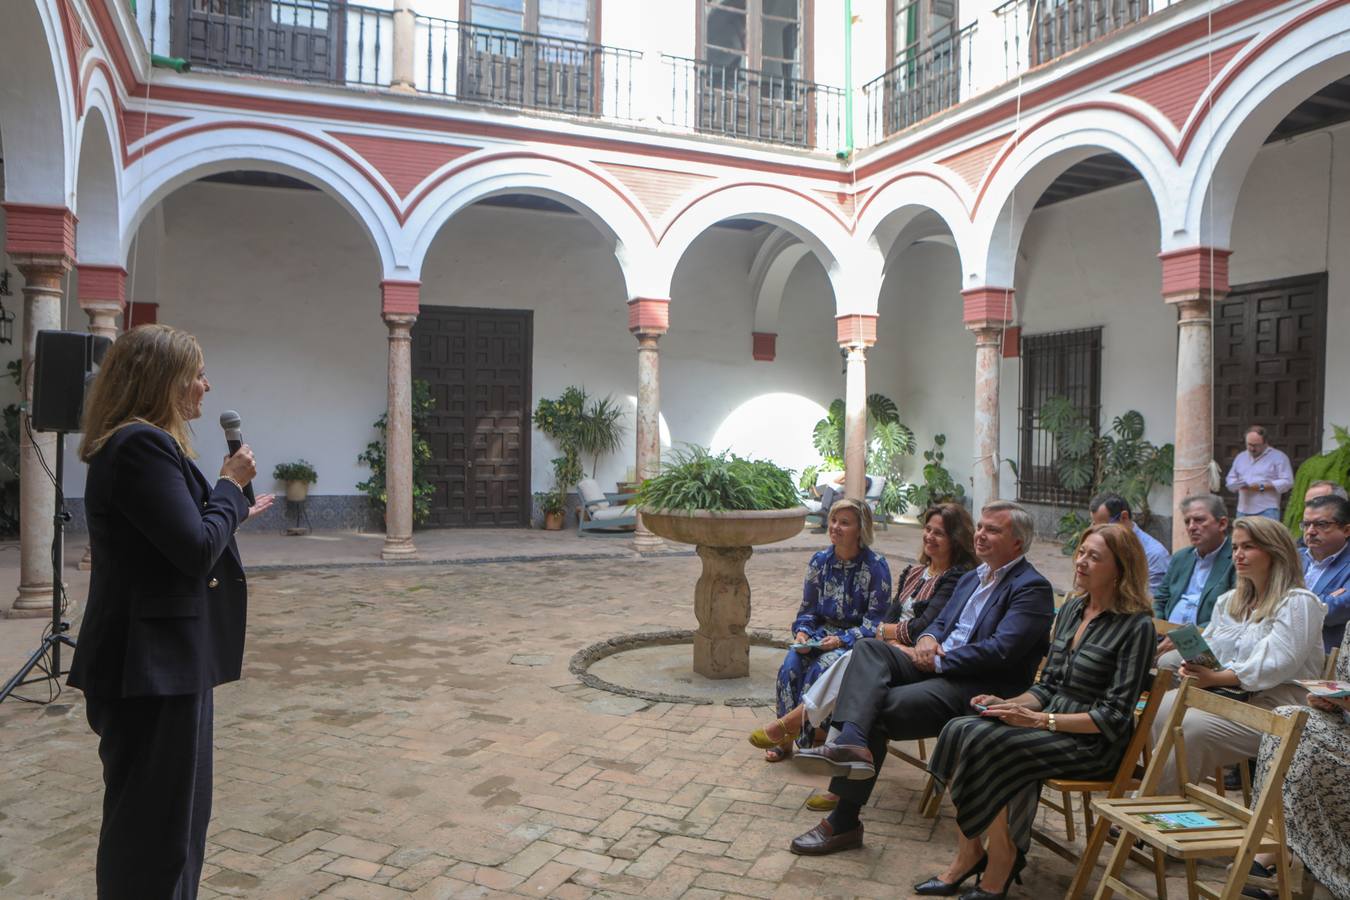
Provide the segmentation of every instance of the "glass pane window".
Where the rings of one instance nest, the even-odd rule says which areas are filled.
[[[269,4],[273,23],[323,31],[328,30],[329,0],[274,0]]]
[[[538,32],[543,35],[585,41],[589,39],[588,0],[539,0]]]
[[[470,20],[472,24],[493,28],[499,28],[520,31],[524,30],[525,20],[525,0],[472,0],[470,7]]]
[[[801,76],[803,0],[704,0],[703,40],[706,61],[711,65],[720,68],[741,67],[778,77],[795,78]]]

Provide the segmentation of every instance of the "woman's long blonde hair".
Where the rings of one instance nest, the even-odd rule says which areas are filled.
[[[1084,533],[1079,545],[1080,551],[1088,536],[1097,535],[1102,539],[1114,560],[1118,574],[1117,588],[1108,611],[1123,614],[1130,614],[1153,611],[1152,601],[1149,589],[1147,560],[1141,542],[1132,530],[1118,524],[1103,524],[1090,527]]]
[[[203,365],[202,349],[193,335],[165,325],[154,324],[139,326],[126,332],[115,341],[105,357],[87,395],[83,415],[83,437],[80,447],[80,458],[87,463],[119,429],[133,424],[149,424],[160,428],[172,436],[186,455],[194,456],[189,437],[187,404],[189,388]]]
[[[1245,531],[1252,542],[1269,556],[1271,564],[1264,592],[1258,598],[1255,586],[1250,579],[1237,575],[1235,588],[1228,603],[1227,612],[1236,620],[1258,622],[1275,613],[1290,590],[1305,587],[1301,561],[1296,547],[1288,531],[1280,521],[1258,516],[1248,516],[1236,520],[1233,527],[1235,536],[1238,530]]]

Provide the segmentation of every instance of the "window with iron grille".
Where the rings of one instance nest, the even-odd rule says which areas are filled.
[[[1039,426],[1039,411],[1044,401],[1057,396],[1065,397],[1090,421],[1094,435],[1100,430],[1101,327],[1021,337],[1021,386],[1019,416],[1020,454],[1019,471],[1019,500],[1071,505],[1084,505],[1090,498],[1090,489],[1071,491],[1062,487],[1056,471],[1056,449],[1054,435]]]

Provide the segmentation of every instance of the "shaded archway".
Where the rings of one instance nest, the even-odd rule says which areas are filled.
[[[73,189],[75,101],[63,43],[60,17],[53,2],[39,1],[10,5],[6,12],[4,29],[0,29],[0,126],[3,130],[7,201],[66,207]]]

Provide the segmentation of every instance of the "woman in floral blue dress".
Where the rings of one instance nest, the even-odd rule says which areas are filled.
[[[829,535],[832,547],[814,554],[808,566],[801,606],[792,627],[795,643],[819,642],[819,646],[789,650],[777,676],[776,704],[779,721],[765,729],[773,746],[766,748],[766,759],[774,763],[789,756],[796,734],[788,734],[780,718],[800,704],[803,692],[827,669],[863,638],[874,637],[889,604],[892,577],[886,559],[871,549],[873,526],[870,509],[858,500],[847,498],[836,501],[829,511]]]

